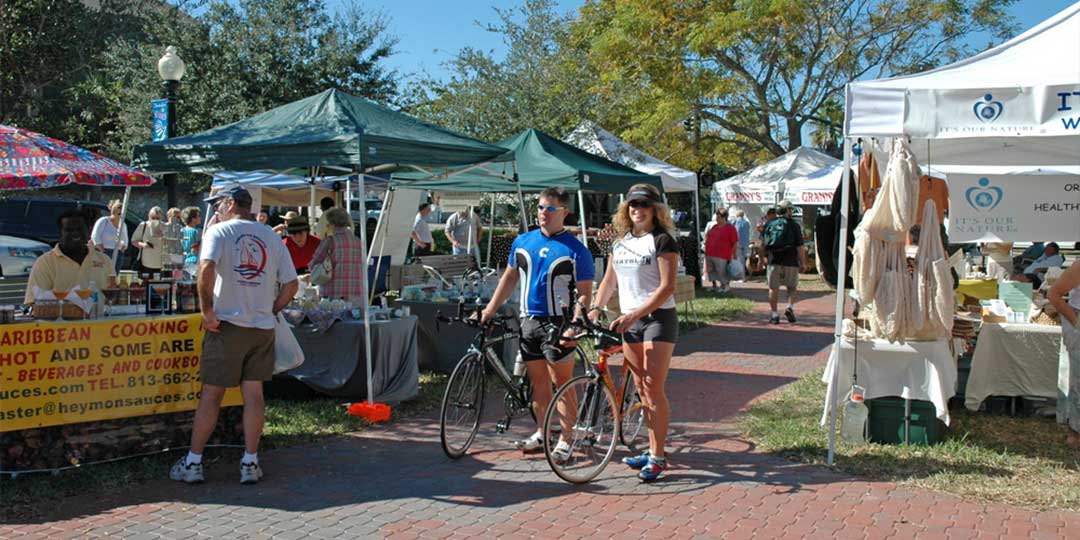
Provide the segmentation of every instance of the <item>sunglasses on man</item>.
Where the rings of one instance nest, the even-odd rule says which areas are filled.
[[[567,207],[561,206],[553,206],[550,205],[546,206],[538,206],[538,210],[549,213],[553,213],[560,209],[564,209]]]

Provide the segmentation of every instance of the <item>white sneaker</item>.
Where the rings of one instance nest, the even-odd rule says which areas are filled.
[[[543,447],[543,435],[535,431],[529,438],[517,442],[516,444],[517,448],[523,452],[530,452],[538,450]]]
[[[189,484],[200,483],[204,481],[203,467],[201,463],[194,463],[190,464],[186,463],[186,457],[181,457],[179,461],[174,464],[170,470],[169,475],[172,480],[177,481],[181,481]]]
[[[255,484],[262,478],[263,472],[258,463],[247,463],[241,462],[240,467],[240,484]]]
[[[570,458],[571,454],[570,445],[564,440],[560,440],[552,451],[551,454],[553,460],[557,463],[561,464],[566,462]]]

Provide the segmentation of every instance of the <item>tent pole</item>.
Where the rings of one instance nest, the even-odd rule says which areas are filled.
[[[374,404],[373,385],[373,361],[371,343],[370,318],[368,304],[362,307],[364,326],[365,364],[367,381],[367,403]],[[369,290],[368,273],[368,256],[366,230],[366,205],[365,208],[365,225],[360,227],[361,235],[361,259],[364,263],[364,267],[361,273],[362,289],[365,293]],[[364,177],[360,175],[359,184],[359,197],[361,201],[366,200],[366,183]]]
[[[833,466],[835,455],[835,443],[837,408],[837,397],[839,393],[839,364],[842,360],[841,351],[842,325],[845,301],[845,291],[847,271],[847,243],[849,224],[849,215],[850,185],[849,176],[852,148],[851,138],[845,137],[843,151],[843,167],[841,194],[840,229],[840,236],[838,240],[845,247],[839,251],[841,255],[838,261],[837,287],[835,308],[834,341],[832,354],[836,356],[836,363],[833,370],[831,385],[833,392],[827,405],[828,409],[829,423],[827,464]]]
[[[694,238],[696,245],[696,249],[698,252],[698,261],[705,261],[703,243],[700,236],[702,230],[700,216],[700,202],[699,181],[696,175],[694,176],[695,184],[693,193],[694,225]],[[740,264],[746,264],[744,259]],[[705,281],[699,280],[703,285]],[[704,273],[699,270],[699,275]]]
[[[352,202],[351,191],[351,180],[346,179],[345,186],[345,202],[346,210],[347,214],[351,217],[351,206]],[[365,208],[364,217],[366,221],[366,206]]]
[[[579,224],[581,228],[581,240],[584,246],[588,247],[587,236],[587,223],[583,191],[579,189],[578,191],[579,219]]]
[[[113,250],[112,261],[113,268],[115,269],[120,250],[121,240],[123,233],[127,208],[132,187],[128,186],[125,189],[124,196],[122,202],[122,211],[120,220],[120,224],[117,228],[116,243],[116,249]]]
[[[515,184],[519,203],[520,233],[524,233],[528,231],[528,226],[524,201],[519,177],[516,168],[516,160],[512,162],[513,177],[513,181]]]
[[[388,188],[384,197],[383,206],[377,221],[375,234],[377,238],[381,238],[380,246],[376,260],[375,273],[375,280],[368,294],[369,298],[369,304],[373,303],[374,292],[378,284],[378,279],[381,269],[381,264],[385,251],[385,247],[387,232],[385,229],[386,225],[384,220],[389,210],[393,205],[393,200],[395,191],[391,188]],[[364,216],[364,227],[366,230],[366,207],[365,205]]]
[[[492,243],[494,234],[496,203],[496,194],[492,192],[491,211],[491,220],[489,230],[489,234],[486,259],[488,268],[491,268],[491,259]]]
[[[469,222],[467,225],[467,254],[472,257],[472,250],[474,246],[473,242],[473,238],[471,230],[471,221],[475,218],[479,226],[479,217],[474,215],[474,206],[469,204],[468,209],[467,219]],[[475,261],[476,265],[479,266],[480,262],[477,257]],[[479,242],[479,238],[477,238],[477,242]]]

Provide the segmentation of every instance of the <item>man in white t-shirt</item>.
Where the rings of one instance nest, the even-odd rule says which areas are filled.
[[[419,205],[418,212],[415,217],[411,237],[414,243],[414,256],[422,256],[434,254],[434,240],[427,221],[427,217],[432,213],[431,206],[427,203],[423,203]]]
[[[482,227],[479,217],[468,209],[464,209],[453,214],[448,218],[444,232],[452,246],[452,254],[457,255],[471,253],[478,264],[480,259],[479,254],[478,240],[482,237]]]
[[[272,378],[275,359],[275,314],[287,305],[298,289],[297,275],[286,247],[270,227],[250,220],[252,197],[244,187],[237,185],[221,190],[205,202],[214,204],[220,221],[203,235],[197,276],[203,326],[206,331],[199,368],[202,390],[194,421],[190,452],[171,468],[170,477],[174,480],[194,483],[203,481],[202,453],[215,427],[223,396],[227,388],[239,386],[243,396],[245,453],[240,464],[240,481],[245,484],[256,483],[262,475],[258,462],[257,451],[264,424],[263,382]]]

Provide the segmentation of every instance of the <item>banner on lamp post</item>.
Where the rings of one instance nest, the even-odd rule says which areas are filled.
[[[169,99],[156,99],[151,102],[153,126],[152,133],[153,141],[157,142],[168,139],[170,117],[169,119]]]
[[[949,242],[985,242],[1058,241],[1080,238],[1080,177],[1073,175],[1041,174],[993,175],[950,174],[948,178],[950,195]]]

